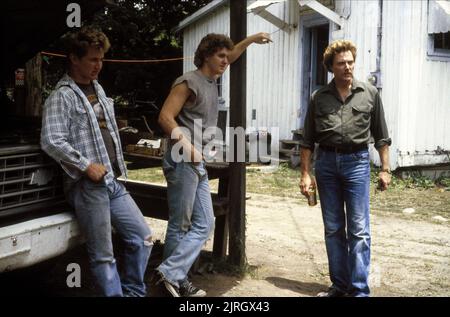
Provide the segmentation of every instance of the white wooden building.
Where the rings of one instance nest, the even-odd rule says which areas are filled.
[[[292,130],[302,128],[309,97],[312,91],[326,84],[331,78],[321,65],[323,51],[330,42],[337,39],[351,39],[358,48],[354,77],[365,81],[369,80],[381,90],[389,131],[393,141],[391,149],[391,167],[433,166],[450,163],[450,1],[404,0],[400,1],[382,0],[351,1],[347,0],[284,0],[262,1],[248,1],[248,35],[262,31],[270,33],[274,43],[267,45],[252,45],[247,52],[247,127],[279,127],[282,140],[292,138]],[[181,22],[178,28],[184,34],[184,57],[192,57],[200,39],[208,33],[218,33],[229,34],[229,0],[215,0]],[[229,70],[221,78],[224,111],[229,105]],[[195,68],[192,59],[185,59],[184,72]],[[373,158],[376,164],[379,159],[373,150]]]

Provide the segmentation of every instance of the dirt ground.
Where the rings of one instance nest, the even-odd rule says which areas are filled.
[[[207,291],[209,296],[244,297],[274,297],[278,296],[293,297],[314,296],[329,286],[329,280],[320,207],[308,207],[302,199],[249,193],[250,198],[247,202],[247,221],[246,253],[249,266],[244,275],[233,274],[208,262],[208,251],[212,250],[213,241],[208,241],[196,273],[192,275],[193,282]],[[428,217],[424,219],[406,215],[399,213],[377,212],[372,213],[371,223],[372,229],[372,264],[370,282],[373,296],[450,296],[450,223],[435,221]],[[45,269],[34,269],[27,273],[15,272],[13,274],[0,276],[0,283],[7,296],[34,296],[38,295],[51,296],[96,296],[95,290],[88,269],[86,254],[84,248],[79,248],[58,259],[57,265],[52,265]],[[68,289],[66,285],[67,271],[67,263],[80,263],[82,270],[82,287],[77,289]],[[147,218],[157,240],[164,241],[166,222]],[[152,296],[151,271],[160,261],[162,246],[157,246],[152,253],[147,279]]]
[[[247,202],[247,230],[246,249],[247,259],[250,266],[247,274],[243,278],[227,274],[214,273],[193,275],[193,282],[207,291],[209,296],[284,296],[288,297],[307,296],[314,296],[319,292],[326,289],[329,284],[328,267],[323,234],[323,227],[320,205],[311,208],[299,199],[269,196],[258,194],[248,194],[252,197]],[[373,296],[450,296],[450,227],[447,223],[429,222],[422,220],[412,220],[402,217],[384,216],[377,213],[371,217],[372,235],[372,264],[370,280]],[[165,224],[151,219],[149,221],[158,236],[163,240]],[[213,241],[209,241],[205,249],[211,249]]]

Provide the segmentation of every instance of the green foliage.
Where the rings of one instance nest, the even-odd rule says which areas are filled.
[[[434,181],[428,177],[424,176],[418,171],[411,171],[407,177],[401,178],[397,177],[394,172],[392,179],[390,187],[400,189],[421,189],[426,190],[435,188],[436,186],[440,187],[444,187],[450,190],[450,178],[441,178]],[[371,181],[375,186],[378,181],[378,174],[380,169],[372,166],[371,173]]]
[[[450,177],[442,177],[438,179],[437,178],[436,183],[438,186],[446,188],[447,191],[450,191]]]
[[[183,56],[181,34],[172,31],[182,20],[209,2],[210,0],[181,1],[177,0],[120,0],[117,6],[110,7],[104,12],[96,16],[92,24],[101,28],[108,36],[112,45],[106,57],[114,59],[160,59],[177,58]],[[182,74],[182,60],[160,63],[138,64],[105,63],[101,77],[103,85],[111,95],[119,95],[129,99],[137,98],[141,100],[156,101],[157,105],[161,106],[167,96],[174,79]]]
[[[183,57],[181,32],[176,34],[173,29],[184,19],[211,1],[212,0],[117,0],[115,5],[108,6],[85,23],[99,28],[109,37],[111,48],[104,58],[111,59],[127,59],[131,60],[144,59],[165,59]],[[154,101],[157,107],[161,107],[170,90],[172,82],[183,73],[182,60],[160,63],[138,64],[105,62],[99,79],[107,94],[115,99],[118,96],[122,97],[119,101],[125,105],[132,104],[135,99],[145,101]],[[43,64],[44,70],[44,82],[48,83],[48,87],[53,87],[65,71],[65,59],[57,57],[46,57]],[[60,53],[65,53],[64,36],[50,46],[49,50]],[[45,92],[44,97],[48,96],[48,92]]]

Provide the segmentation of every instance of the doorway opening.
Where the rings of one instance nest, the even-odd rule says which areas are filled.
[[[329,43],[329,23],[320,19],[313,19],[310,21],[305,21],[303,24],[303,38],[302,42],[303,46],[302,55],[302,70],[300,112],[300,121],[299,128],[303,128],[310,97],[313,92],[325,86],[328,82],[328,73],[326,69],[323,65],[323,54]]]

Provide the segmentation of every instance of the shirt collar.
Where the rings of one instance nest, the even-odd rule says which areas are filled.
[[[356,91],[356,90],[360,89],[364,91],[365,89],[365,88],[362,82],[358,81],[357,79],[353,79],[352,84],[352,89],[351,87],[352,92]],[[337,92],[336,84],[335,83],[335,79],[333,78],[331,82],[325,86],[323,91],[336,92]]]
[[[197,69],[195,72],[201,77],[207,81],[207,82],[211,84],[215,82],[215,79],[213,78],[211,78],[202,73],[200,69]]]
[[[69,86],[73,89],[76,90],[76,88],[79,88],[75,81],[66,73],[60,80],[57,84],[56,89],[57,89],[62,86]],[[91,83],[96,90],[98,90],[98,85],[99,85],[97,80],[93,80]]]
[[[355,79],[352,82],[352,91],[356,91],[354,90],[360,89],[364,91],[365,89],[365,88],[362,82],[359,81]]]

